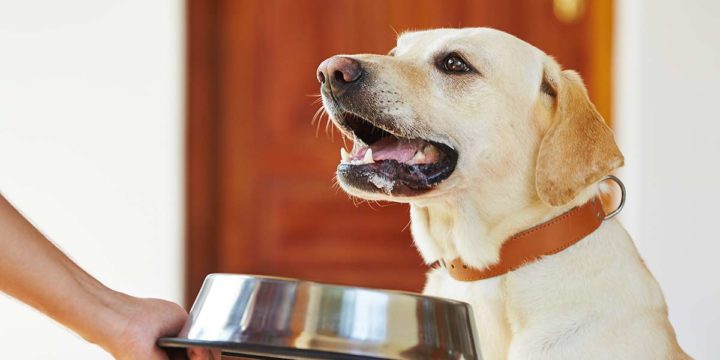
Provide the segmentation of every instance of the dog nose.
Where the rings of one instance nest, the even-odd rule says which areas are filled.
[[[342,90],[349,85],[355,82],[361,77],[362,71],[361,65],[357,60],[346,57],[334,56],[323,61],[319,66],[317,70],[317,78],[321,85],[329,85],[333,91],[338,90]]]

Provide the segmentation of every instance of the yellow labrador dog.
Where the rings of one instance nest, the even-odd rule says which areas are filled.
[[[427,263],[459,258],[466,267],[482,270],[501,261],[501,246],[511,236],[557,217],[597,197],[599,180],[624,163],[612,134],[588,98],[585,88],[577,73],[562,69],[549,55],[509,34],[486,28],[446,29],[404,33],[388,55],[341,55],[326,59],[317,70],[324,105],[336,127],[355,143],[351,151],[341,149],[341,161],[336,174],[345,192],[363,199],[409,203],[414,242]],[[598,228],[568,248],[497,276],[475,281],[462,281],[452,277],[447,266],[434,269],[429,274],[424,293],[469,302],[474,309],[483,359],[688,359],[676,341],[661,290],[639,256],[630,237],[616,220],[598,221]]]

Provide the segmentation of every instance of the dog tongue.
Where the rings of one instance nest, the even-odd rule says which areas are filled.
[[[370,146],[373,152],[372,156],[375,161],[391,159],[404,163],[410,162],[413,158],[416,152],[422,149],[427,143],[422,140],[417,139],[411,140],[403,139],[399,139],[392,137],[384,137]]]
[[[363,163],[386,160],[394,160],[401,163],[412,164],[430,164],[439,161],[441,156],[436,147],[426,141],[419,139],[400,139],[388,136],[381,139],[369,146],[362,146],[358,147],[356,142],[347,161],[360,161]],[[367,153],[372,150],[372,160],[368,160]]]

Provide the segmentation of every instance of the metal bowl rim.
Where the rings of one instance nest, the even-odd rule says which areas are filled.
[[[232,342],[220,340],[202,340],[174,337],[164,337],[157,340],[157,345],[164,348],[187,348],[198,347],[218,350],[236,355],[273,354],[273,355],[292,356],[306,358],[347,360],[386,360],[392,358],[369,355],[365,354],[345,353],[335,351],[283,346],[272,346],[260,343],[236,342]]]
[[[466,302],[440,297],[399,290],[382,289],[357,286],[332,284],[320,282],[283,277],[262,275],[227,273],[211,273],[206,276],[205,281],[210,279],[222,277],[225,278],[242,278],[254,280],[301,284],[315,285],[323,287],[330,287],[342,290],[361,290],[375,292],[414,298],[415,299],[428,299],[441,302],[458,305],[462,305],[471,306]]]

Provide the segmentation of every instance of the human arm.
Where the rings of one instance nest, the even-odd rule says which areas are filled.
[[[109,289],[83,270],[65,255],[26,220],[4,197],[0,194],[0,290],[37,309],[75,332],[88,341],[99,345],[118,359],[137,359],[164,360],[168,356],[154,344],[160,336],[175,335],[181,328],[187,316],[186,312],[179,305],[162,300],[137,298]]]

